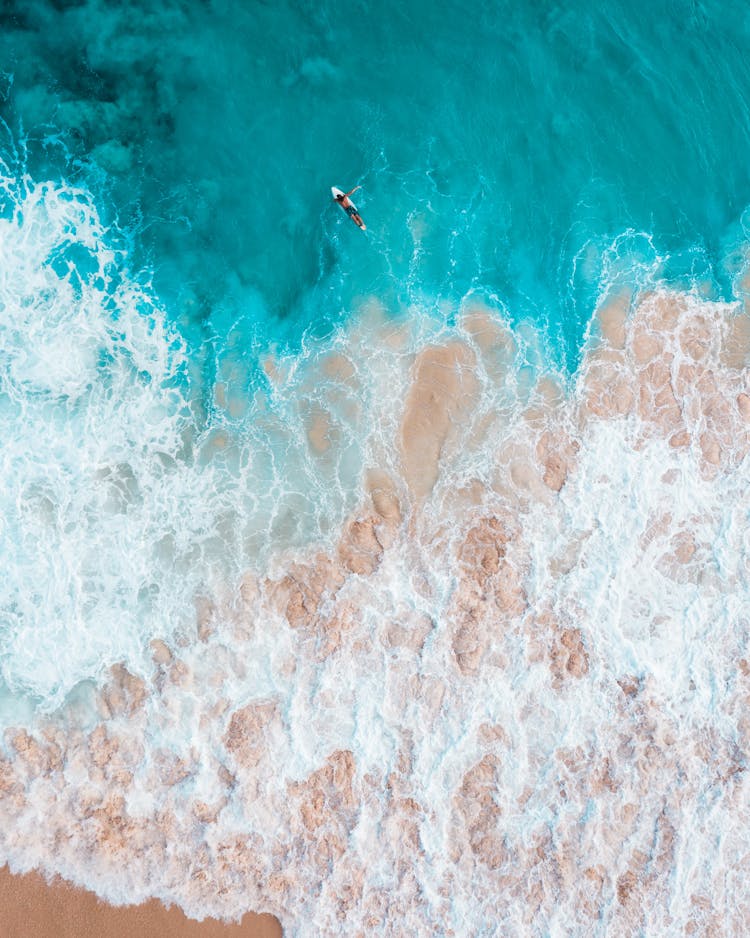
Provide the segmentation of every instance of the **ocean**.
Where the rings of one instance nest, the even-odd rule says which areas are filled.
[[[750,13],[737,2],[474,3],[241,3],[228,0],[7,0],[0,8],[0,516],[0,863],[59,874],[117,904],[156,896],[196,918],[273,911],[289,934],[531,935],[747,933],[750,897],[739,871],[747,850],[748,542],[750,422],[747,207],[750,203]],[[331,185],[350,190],[368,228],[362,233],[331,200]]]

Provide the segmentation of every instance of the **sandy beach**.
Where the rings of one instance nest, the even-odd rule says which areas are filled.
[[[13,875],[5,865],[0,871],[0,907],[2,914],[0,925],[0,938],[98,938],[105,935],[109,938],[221,938],[280,938],[282,931],[278,920],[270,915],[245,914],[240,924],[227,924],[210,918],[200,922],[187,918],[175,907],[168,909],[155,900],[137,906],[115,907],[103,903],[92,893],[75,888],[59,879],[50,885],[40,874]]]

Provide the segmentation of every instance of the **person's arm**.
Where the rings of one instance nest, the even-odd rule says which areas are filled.
[[[356,185],[353,189],[346,193],[345,194],[347,197],[351,195],[359,189],[361,188],[361,185]]]

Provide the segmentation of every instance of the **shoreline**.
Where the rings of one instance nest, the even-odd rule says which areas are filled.
[[[155,898],[139,905],[115,906],[107,904],[91,892],[72,885],[57,876],[50,884],[38,871],[22,874],[13,874],[6,865],[0,868],[0,906],[3,920],[2,931],[3,938],[96,938],[105,934],[109,938],[150,938],[157,935],[161,938],[281,938],[282,930],[279,921],[270,914],[246,913],[239,924],[228,924],[210,917],[201,922],[187,918],[177,906],[166,907]]]

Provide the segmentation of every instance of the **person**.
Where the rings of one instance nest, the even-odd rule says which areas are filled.
[[[335,199],[358,226],[363,229],[365,228],[363,220],[348,197],[361,188],[361,185],[356,185],[353,189],[346,193],[341,193],[335,196]]]

